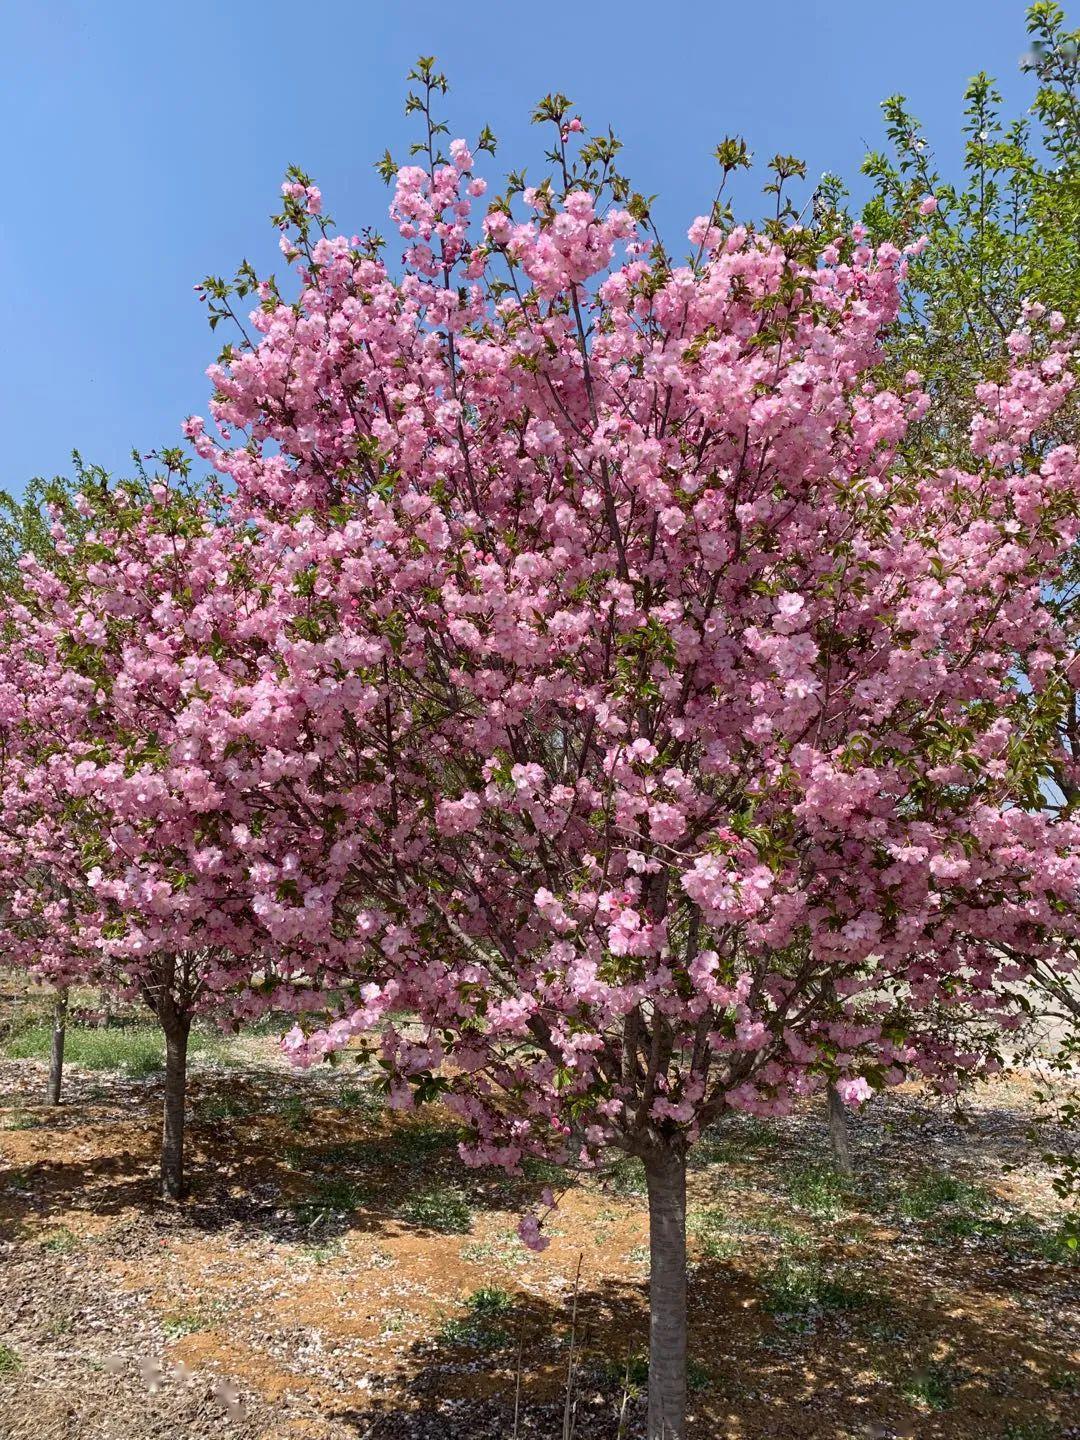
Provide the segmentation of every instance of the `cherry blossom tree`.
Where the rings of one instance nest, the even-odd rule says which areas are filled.
[[[531,189],[514,180],[472,230],[470,208],[486,191],[465,141],[442,144],[431,100],[446,84],[425,60],[409,105],[427,121],[418,164],[397,168],[391,213],[407,246],[400,275],[387,266],[376,238],[334,234],[309,177],[291,171],[279,224],[300,285],[291,303],[247,270],[204,291],[218,316],[257,285],[256,343],[229,347],[213,371],[216,438],[197,417],[186,428],[198,451],[234,484],[233,518],[276,556],[272,580],[250,595],[272,652],[256,681],[204,700],[260,815],[255,911],[277,945],[320,942],[354,976],[357,1002],[325,1029],[286,1040],[301,1064],[376,1028],[393,1104],[440,1096],[473,1130],[465,1161],[515,1166],[531,1152],[592,1166],[613,1146],[644,1162],[651,1222],[650,1440],[685,1434],[686,1149],[725,1110],[775,1115],[828,1081],[848,1104],[914,1075],[949,1088],[993,1065],[1014,979],[1054,959],[1080,880],[1076,827],[1040,813],[1040,782],[1071,652],[1041,587],[1077,534],[1080,468],[1073,450],[1036,443],[1073,385],[1069,341],[1028,321],[1015,332],[1012,367],[981,382],[966,463],[912,477],[893,464],[901,439],[929,402],[915,372],[892,390],[874,380],[883,334],[896,318],[909,256],[891,243],[870,248],[858,226],[823,249],[783,212],[778,194],[778,220],[758,233],[730,224],[721,197],[690,226],[691,260],[676,264],[616,166],[616,141],[589,137],[563,97],[548,97],[535,118],[552,126],[552,176]],[[724,181],[748,157],[732,140],[717,150]],[[542,1220],[530,1216],[522,1234],[542,1246]],[[1031,688],[1013,682],[1019,655]]]
[[[188,1038],[195,1014],[206,1013],[235,1022],[293,993],[272,978],[259,927],[250,921],[245,853],[231,842],[246,818],[224,756],[199,750],[198,719],[205,685],[216,684],[219,695],[232,664],[225,648],[244,627],[236,589],[256,578],[245,569],[251,539],[223,525],[219,495],[199,495],[185,482],[183,459],[167,453],[164,474],[111,487],[102,474],[83,474],[71,503],[47,500],[48,543],[23,550],[0,610],[0,856],[13,924],[14,957],[57,985],[96,984],[146,1002],[164,1030],[166,1054],[161,1180],[163,1194],[177,1199],[184,1191],[184,1112]],[[259,646],[245,650],[248,663],[258,665]]]
[[[786,157],[777,157],[777,219],[757,232],[730,223],[723,184],[748,158],[740,141],[720,145],[721,195],[689,228],[691,258],[675,261],[617,166],[617,141],[589,136],[563,96],[547,97],[536,114],[552,133],[552,175],[529,189],[515,177],[474,227],[470,209],[486,190],[466,142],[443,143],[431,102],[446,82],[423,60],[409,104],[426,126],[412,165],[386,164],[405,261],[392,269],[376,236],[335,234],[309,177],[291,171],[278,223],[299,283],[291,300],[249,269],[203,289],[215,323],[255,291],[254,341],[230,344],[213,370],[216,435],[194,416],[186,433],[230,484],[210,508],[151,493],[94,540],[104,551],[78,591],[35,572],[36,606],[9,607],[4,712],[15,752],[41,732],[13,787],[32,802],[19,829],[81,881],[76,934],[144,985],[148,961],[200,954],[200,986],[226,993],[264,945],[295,981],[348,982],[353,998],[312,1034],[296,1027],[285,1044],[300,1064],[377,1030],[392,1104],[442,1098],[472,1129],[464,1161],[516,1167],[528,1153],[593,1167],[613,1148],[644,1163],[651,1227],[649,1440],[685,1435],[687,1149],[728,1110],[774,1116],[830,1081],[847,1104],[914,1075],[947,1089],[988,1067],[1026,967],[1054,963],[1080,881],[1076,825],[1040,813],[1046,747],[1057,723],[1070,651],[1041,584],[1076,537],[1080,471],[1074,451],[1037,442],[1072,386],[1070,341],[1029,319],[1016,332],[1012,367],[984,378],[965,462],[914,476],[895,465],[898,444],[929,403],[915,372],[891,389],[875,378],[883,334],[896,318],[909,256],[892,243],[870,247],[858,227],[821,248],[783,209]],[[542,1247],[542,1218],[532,1215],[522,1235]]]

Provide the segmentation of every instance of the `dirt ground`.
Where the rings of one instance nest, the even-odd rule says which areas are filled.
[[[448,1116],[388,1117],[355,1071],[287,1072],[254,1041],[222,1063],[199,1064],[190,1083],[190,1200],[176,1206],[156,1199],[154,1181],[160,1078],[69,1068],[61,1110],[41,1106],[45,1067],[35,1060],[0,1060],[0,1437],[10,1440],[488,1440],[562,1440],[568,1400],[575,1440],[633,1440],[641,1431],[647,1265],[645,1200],[635,1167],[568,1191],[554,1220],[551,1248],[532,1255],[515,1238],[516,1221],[552,1177],[536,1171],[518,1179],[463,1169]],[[859,1176],[849,1188],[828,1170],[826,1129],[818,1105],[780,1124],[734,1120],[701,1143],[691,1180],[692,1440],[889,1440],[1060,1440],[1080,1436],[1080,1266],[1061,1229],[1060,1205],[1028,1135],[1031,1087],[1015,1079],[977,1094],[962,1117],[911,1091],[876,1102],[852,1122]]]

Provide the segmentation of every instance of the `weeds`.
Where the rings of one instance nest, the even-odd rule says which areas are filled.
[[[807,1166],[791,1169],[785,1177],[787,1192],[795,1205],[820,1219],[836,1220],[850,1207],[851,1195],[850,1182],[828,1166]]]
[[[909,1399],[936,1411],[945,1410],[952,1402],[955,1383],[953,1374],[948,1368],[940,1366],[931,1366],[907,1380],[903,1387],[902,1393]]]
[[[41,1237],[39,1242],[42,1249],[51,1253],[64,1254],[69,1253],[77,1247],[78,1239],[69,1229],[63,1226],[58,1226],[51,1229]]]
[[[336,1177],[316,1182],[310,1195],[292,1206],[298,1222],[310,1228],[329,1219],[349,1215],[362,1206],[365,1198],[364,1192],[354,1184],[345,1179]]]
[[[827,1269],[817,1257],[782,1257],[762,1278],[765,1308],[775,1315],[804,1316],[816,1311],[853,1310],[867,1305],[873,1296],[861,1283],[847,1281],[838,1271]]]
[[[442,1233],[466,1233],[471,1229],[472,1211],[467,1201],[460,1191],[450,1187],[438,1186],[419,1191],[404,1204],[401,1211],[402,1218],[411,1224]]]
[[[959,1216],[985,1212],[992,1199],[984,1189],[941,1172],[931,1172],[919,1178],[901,1194],[896,1208],[903,1218],[918,1221],[927,1221],[948,1218],[956,1220]]]
[[[443,1346],[465,1346],[475,1349],[490,1350],[501,1349],[510,1343],[512,1337],[504,1322],[508,1321],[514,1309],[514,1297],[499,1287],[484,1287],[473,1292],[466,1301],[466,1315],[449,1320],[436,1337],[436,1343]]]

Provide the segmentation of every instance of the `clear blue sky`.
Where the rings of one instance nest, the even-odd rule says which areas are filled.
[[[996,74],[1013,105],[1026,105],[1030,83],[1017,69],[1025,44],[1023,0],[831,0],[617,0],[582,0],[562,5],[407,0],[0,0],[0,144],[5,195],[0,211],[0,430],[3,440],[0,486],[18,492],[30,476],[68,471],[71,449],[110,468],[123,468],[130,450],[176,443],[183,416],[206,409],[205,368],[218,349],[191,288],[205,273],[230,273],[246,255],[262,273],[281,266],[269,217],[286,163],[298,163],[314,174],[334,218],[348,231],[384,221],[387,193],[371,167],[386,145],[402,157],[410,129],[402,114],[405,75],[418,53],[434,53],[451,77],[450,129],[471,139],[486,120],[501,139],[496,170],[539,165],[540,134],[527,123],[532,102],[551,89],[567,92],[591,126],[611,122],[625,143],[625,167],[645,193],[658,192],[662,227],[672,239],[709,201],[716,174],[709,153],[723,133],[743,132],[761,159],[780,149],[806,158],[812,176],[830,168],[855,181],[865,146],[881,142],[880,100],[896,90],[908,95],[945,160],[956,159],[963,82],[981,68]]]

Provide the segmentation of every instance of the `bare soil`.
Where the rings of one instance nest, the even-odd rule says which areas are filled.
[[[575,1440],[629,1440],[641,1434],[648,1235],[641,1181],[632,1166],[568,1190],[553,1221],[551,1248],[535,1256],[517,1242],[516,1221],[551,1177],[466,1171],[447,1115],[387,1116],[353,1070],[294,1074],[279,1066],[268,1043],[247,1042],[230,1066],[201,1066],[190,1082],[189,1201],[165,1204],[154,1193],[160,1079],[69,1069],[60,1111],[42,1106],[45,1067],[34,1061],[0,1061],[0,1437],[13,1440],[509,1440],[535,1440],[562,1440],[568,1388]],[[910,1090],[879,1100],[851,1122],[859,1175],[847,1189],[830,1174],[823,1105],[770,1125],[734,1120],[702,1143],[691,1178],[692,1440],[889,1440],[1066,1440],[1080,1435],[1080,1265],[1060,1233],[1061,1208],[1030,1136],[1031,1087],[1018,1077],[977,1093],[959,1115]]]

